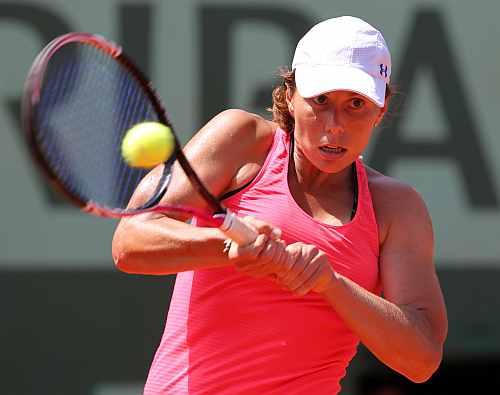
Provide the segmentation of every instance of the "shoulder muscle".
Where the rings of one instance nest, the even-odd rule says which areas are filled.
[[[390,177],[384,175],[371,169],[368,169],[369,186],[380,232],[380,240],[383,245],[390,231],[400,226],[406,226],[413,224],[413,228],[419,228],[418,224],[425,227],[427,232],[432,230],[429,213],[425,203],[421,196],[414,188],[400,180]]]
[[[248,163],[262,164],[272,143],[275,130],[275,124],[256,115],[239,110],[227,110],[217,115],[204,126],[186,145],[183,150],[193,168],[209,191],[215,196],[219,196],[231,187],[238,171]],[[163,199],[163,203],[186,205],[203,209],[206,205],[187,179],[181,167],[176,163],[173,168],[172,180],[168,190]],[[148,174],[139,186],[132,199],[133,204],[137,205],[146,200],[154,189],[157,181],[161,174],[161,165]]]
[[[209,121],[190,141],[186,146],[184,150],[188,159],[197,173],[214,195],[218,196],[227,191],[231,186],[233,180],[240,169],[249,163],[262,164],[272,143],[275,129],[274,124],[256,115],[240,110],[226,110]]]

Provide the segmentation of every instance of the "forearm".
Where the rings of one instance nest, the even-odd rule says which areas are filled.
[[[115,233],[113,241],[113,258],[117,267],[121,270],[128,273],[163,275],[176,273],[189,270],[195,270],[229,265],[230,263],[224,251],[224,235],[218,229],[197,227],[195,231],[192,225],[168,218],[143,220],[135,218],[131,218],[120,224]]]
[[[337,274],[323,295],[351,329],[359,336],[361,341],[377,358],[390,367],[415,382],[421,382],[426,380],[432,375],[439,365],[442,354],[442,341],[434,334],[424,314],[413,307],[407,306],[398,306],[380,297],[369,292],[357,284],[346,278]]]

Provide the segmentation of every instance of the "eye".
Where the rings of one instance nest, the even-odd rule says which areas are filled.
[[[323,95],[325,94],[317,96],[312,99],[314,103],[318,104],[319,105],[323,105],[327,103],[328,102],[328,98],[327,95]]]
[[[365,104],[365,100],[361,98],[357,97],[352,99],[351,100],[350,104],[352,108],[357,109],[358,109],[362,108]]]

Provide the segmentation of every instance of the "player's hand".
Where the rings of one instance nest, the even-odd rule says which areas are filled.
[[[290,291],[298,295],[304,295],[312,291],[320,293],[324,292],[330,284],[334,276],[334,272],[326,254],[313,245],[298,242],[289,245],[285,248],[286,252],[286,259],[279,268],[276,273],[276,281],[281,287]]]
[[[284,266],[287,256],[285,249],[285,243],[280,240],[281,232],[280,230],[263,221],[250,217],[245,217],[241,219],[256,230],[259,235],[254,242],[244,246],[240,246],[235,243],[232,243],[228,252],[228,256],[233,262],[236,269],[240,272],[255,278],[270,277],[275,279],[275,273],[279,267]]]

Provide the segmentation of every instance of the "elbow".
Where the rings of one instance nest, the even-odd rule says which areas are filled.
[[[129,254],[126,253],[126,251],[117,248],[117,249],[113,248],[112,252],[112,256],[114,263],[115,268],[122,272],[131,274],[135,273],[134,269],[134,265],[131,260]]]
[[[122,272],[130,274],[136,274],[140,271],[138,271],[136,259],[134,259],[134,254],[131,250],[130,246],[124,241],[120,231],[118,229],[114,235],[112,243],[112,257],[114,264],[115,268]]]
[[[112,249],[112,256],[115,268],[116,268],[120,271],[127,273],[132,273],[132,269],[133,265],[131,263],[130,257],[126,250],[118,243],[113,242]]]
[[[415,383],[423,383],[429,380],[438,369],[441,363],[442,359],[442,346],[438,346],[433,350],[428,352],[421,356],[418,360],[411,364],[403,374],[411,381]]]
[[[406,375],[407,378],[414,383],[419,384],[427,382],[433,375],[437,369],[437,367],[435,368],[430,369],[426,367],[426,369],[415,372],[410,375]]]
[[[131,227],[126,228],[118,228],[113,237],[112,244],[112,258],[116,269],[127,274],[154,275],[166,275],[174,273],[169,266],[159,264],[157,255],[151,246],[145,244],[136,231]],[[162,256],[162,260],[165,258]]]
[[[445,313],[439,322],[439,326],[436,326],[432,336],[430,337],[424,342],[420,344],[418,355],[413,358],[405,358],[406,362],[406,370],[407,374],[402,373],[410,380],[415,383],[423,383],[429,380],[439,368],[442,362],[444,345],[447,337],[448,329],[448,323]]]
[[[129,274],[157,274],[150,271],[147,266],[145,266],[140,258],[135,254],[133,252],[118,248],[117,249],[113,248],[112,255],[113,260],[115,268],[122,272]]]

